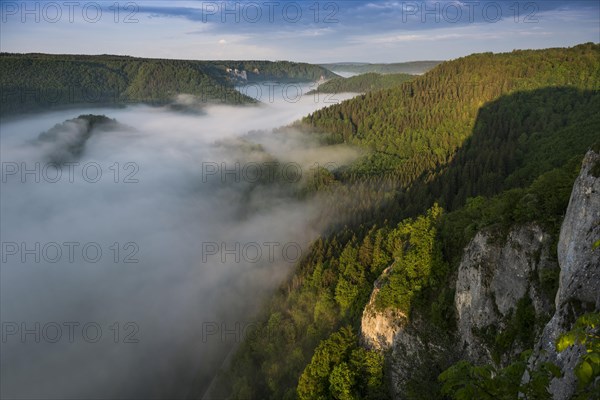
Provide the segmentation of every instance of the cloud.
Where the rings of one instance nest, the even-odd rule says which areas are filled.
[[[301,61],[314,63],[348,61],[371,62],[397,62],[424,59],[449,59],[483,51],[501,52],[517,49],[569,46],[590,41],[598,41],[600,10],[597,2],[584,1],[560,2],[476,2],[440,2],[440,12],[421,15],[413,6],[432,9],[438,2],[364,1],[348,1],[334,2],[337,7],[325,9],[327,2],[319,2],[319,12],[315,17],[314,3],[302,3],[302,19],[293,23],[291,8],[285,19],[282,14],[283,2],[271,20],[268,10],[264,9],[260,21],[251,22],[252,16],[244,11],[235,15],[227,15],[224,22],[219,11],[204,22],[202,12],[210,2],[195,1],[177,2],[156,1],[141,4],[135,16],[139,23],[114,23],[110,2],[105,3],[105,18],[94,24],[86,23],[78,13],[73,24],[64,19],[56,23],[34,23],[33,18],[22,24],[20,15],[10,16],[2,26],[1,49],[10,52],[37,52],[95,54],[119,54],[145,57],[205,59],[263,59]],[[462,11],[462,18],[453,23],[454,10],[449,4],[458,5]],[[495,10],[493,4],[501,5],[502,18],[492,23]],[[468,4],[475,6],[473,19],[469,13]],[[489,7],[486,19],[483,11],[485,6]],[[227,40],[226,45],[219,44],[219,40]]]
[[[295,165],[305,173],[311,165],[332,162],[341,165],[356,158],[358,153],[344,146],[323,147],[302,133],[271,133],[271,129],[291,122],[322,105],[307,95],[294,104],[276,95],[273,102],[257,107],[207,106],[201,114],[174,112],[166,108],[130,107],[123,109],[67,110],[2,121],[1,161],[30,168],[40,165],[40,182],[30,173],[24,184],[19,174],[8,177],[0,192],[1,234],[3,242],[25,244],[25,251],[40,244],[39,263],[31,256],[10,255],[0,270],[2,320],[30,330],[40,323],[38,344],[33,333],[25,337],[13,334],[2,344],[1,369],[2,397],[107,398],[182,398],[205,388],[225,356],[241,339],[241,335],[262,302],[293,271],[296,247],[305,250],[324,227],[319,199],[297,200],[284,185],[255,185],[241,167],[276,160],[281,165]],[[56,171],[44,169],[46,157],[57,148],[34,145],[30,141],[56,124],[82,113],[104,114],[133,129],[116,128],[90,134],[82,153],[72,160],[73,182],[69,181],[69,166],[62,165],[63,177],[52,184]],[[74,121],[64,126],[65,132],[52,138],[78,137],[87,127]],[[230,253],[208,254],[203,245],[213,243]],[[64,243],[75,243],[74,260],[70,262]],[[56,326],[62,327],[62,337],[52,344]],[[180,104],[193,104],[189,96],[179,96]],[[72,323],[74,338],[70,342],[66,324]],[[103,332],[98,341],[93,343],[97,327]],[[206,325],[220,330],[207,336]],[[286,257],[282,249],[287,243],[291,249]],[[54,263],[57,248],[64,251]],[[263,254],[256,259],[256,244]],[[88,244],[89,257],[81,250]],[[221,329],[230,331],[223,339]],[[98,168],[103,172],[96,182]]]

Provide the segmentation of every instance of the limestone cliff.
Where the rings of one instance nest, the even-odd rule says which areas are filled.
[[[590,151],[585,157],[580,174],[575,183],[561,229],[557,249],[555,239],[539,225],[532,223],[513,227],[506,233],[490,227],[478,232],[465,249],[457,271],[454,303],[457,322],[456,332],[446,332],[444,338],[436,337],[418,313],[411,316],[410,321],[393,310],[376,311],[373,305],[390,266],[376,283],[361,322],[361,341],[365,347],[385,351],[393,398],[403,399],[407,383],[433,363],[454,359],[467,359],[476,364],[493,364],[500,367],[512,362],[521,351],[534,346],[534,352],[530,361],[533,366],[548,360],[557,364],[565,374],[562,378],[553,380],[550,388],[555,400],[567,400],[575,390],[576,382],[572,372],[582,349],[574,347],[560,354],[556,353],[554,344],[560,334],[570,329],[576,318],[585,312],[600,310],[600,247],[594,248],[594,243],[600,238],[600,159],[600,154]],[[514,330],[515,316],[523,306],[529,308],[527,340],[510,337],[510,329]],[[558,289],[555,298],[551,286],[559,272]],[[515,330],[522,335],[523,326]]]
[[[388,269],[376,283],[368,305],[364,310],[361,325],[361,341],[365,347],[385,352],[388,360],[390,383],[394,399],[403,399],[408,381],[422,379],[422,371],[427,369],[427,364],[451,364],[450,360],[467,359],[476,364],[496,363],[502,365],[512,362],[521,351],[532,347],[533,343],[524,344],[516,340],[510,343],[509,348],[499,352],[495,348],[494,337],[506,331],[521,299],[528,299],[537,319],[547,320],[553,311],[552,300],[542,286],[543,277],[550,272],[557,272],[558,265],[551,255],[551,237],[534,223],[513,228],[506,236],[494,229],[487,229],[478,233],[465,249],[458,270],[454,303],[456,308],[457,332],[439,332],[416,313],[412,315],[410,322],[393,310],[375,311],[374,302]],[[534,320],[531,328],[540,333],[544,325],[536,326]],[[501,357],[494,357],[494,353],[500,353]],[[531,337],[536,337],[536,332],[532,332]]]
[[[542,317],[552,312],[551,300],[542,289],[542,281],[547,272],[557,268],[551,256],[550,236],[534,223],[512,229],[508,234],[504,243],[500,243],[493,230],[485,230],[478,233],[465,250],[458,272],[458,277],[456,282],[455,305],[457,311],[459,344],[464,350],[466,358],[477,364],[494,363],[506,364],[524,350],[523,343],[514,343],[500,355],[500,359],[493,358],[494,345],[487,337],[505,330],[521,299],[530,299],[535,311],[535,315]]]
[[[389,309],[382,312],[375,309],[375,301],[382,285],[393,266],[393,265],[384,270],[380,277],[376,281],[369,302],[363,312],[361,323],[361,332],[360,336],[362,345],[367,348],[377,350],[386,351],[392,348],[395,338],[402,328],[403,323],[407,317],[397,310]]]
[[[597,176],[600,163],[600,154],[591,151],[586,154],[581,172],[574,185],[569,204],[561,229],[558,247],[558,256],[560,267],[560,283],[555,302],[555,313],[544,329],[542,336],[536,346],[530,362],[536,365],[544,361],[551,361],[558,365],[565,375],[551,382],[550,390],[555,400],[565,400],[570,398],[576,388],[576,380],[573,371],[583,348],[575,346],[557,355],[555,342],[559,335],[570,329],[577,317],[586,312],[600,310],[600,248],[594,248],[594,243],[600,239],[600,176]]]

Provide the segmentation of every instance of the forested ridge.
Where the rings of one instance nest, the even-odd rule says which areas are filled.
[[[229,368],[221,372],[214,393],[216,397],[282,399],[389,399],[384,361],[378,353],[360,348],[358,341],[360,319],[376,279],[391,266],[376,307],[397,309],[410,320],[416,316],[433,343],[446,345],[456,329],[453,302],[456,269],[465,245],[484,227],[496,229],[500,235],[515,224],[539,223],[556,238],[584,152],[600,143],[600,45],[588,43],[570,48],[477,54],[441,64],[428,73],[398,87],[372,92],[313,113],[294,127],[317,133],[327,143],[346,143],[366,149],[370,153],[348,168],[321,172],[310,187],[309,193],[330,194],[331,203],[325,214],[334,214],[345,222],[314,242],[290,279],[265,306],[259,317],[260,327],[242,343]],[[451,385],[476,371],[461,363],[441,377],[442,372],[458,361],[450,351],[446,358],[436,358],[426,370],[416,372],[415,380],[407,383],[406,396],[410,399],[435,398],[458,398]],[[502,393],[505,399],[515,398],[526,363],[522,361],[499,373],[500,379],[485,381],[492,393]],[[510,339],[530,347],[531,339],[527,334],[527,303],[517,313],[509,331],[496,338],[499,353]],[[543,398],[549,372],[538,371],[531,388]],[[542,283],[550,295],[558,286],[558,270],[550,271]]]
[[[519,51],[503,54],[478,54],[442,64],[430,72],[396,88],[373,92],[318,111],[306,117],[295,126],[311,131],[317,130],[330,142],[343,142],[363,148],[370,153],[350,168],[337,173],[337,179],[346,182],[356,182],[370,194],[359,198],[369,199],[359,214],[383,220],[392,216],[411,216],[424,211],[436,199],[444,208],[454,208],[470,197],[480,194],[492,195],[503,189],[530,184],[540,169],[559,165],[575,152],[580,153],[595,133],[592,127],[598,125],[598,90],[600,86],[600,61],[597,44],[586,44],[567,49],[552,49],[541,51]],[[423,201],[422,193],[427,193],[428,201]]]
[[[554,49],[543,51],[519,51],[498,55],[490,53],[478,54],[442,64],[426,74],[395,88],[370,93],[315,112],[304,119],[304,123],[333,135],[339,141],[359,145],[373,150],[374,154],[359,172],[377,174],[393,169],[401,170],[399,180],[410,182],[424,170],[447,163],[456,150],[472,132],[478,111],[488,102],[513,93],[551,87],[570,87],[580,89],[597,89],[600,84],[600,61],[598,57],[598,46],[590,44],[567,49]]]
[[[201,103],[214,102],[233,104],[253,103],[254,100],[234,90],[235,78],[229,70],[247,71],[248,82],[271,80],[294,81],[315,81],[321,78],[331,78],[337,76],[322,67],[305,63],[258,61],[200,61],[138,58],[124,56],[102,55],[96,56],[76,55],[22,54],[0,53],[0,89],[1,95],[0,111],[2,115],[60,107],[108,105],[135,103],[163,104],[173,101],[178,94],[195,95]]]

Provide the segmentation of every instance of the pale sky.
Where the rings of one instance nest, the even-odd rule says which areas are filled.
[[[115,54],[159,58],[198,59],[257,59],[301,61],[315,63],[352,61],[357,62],[395,62],[421,60],[451,59],[477,52],[501,52],[521,49],[571,46],[585,42],[600,42],[600,1],[427,1],[195,1],[55,1],[1,1],[0,47],[3,52],[31,52],[85,54]]]

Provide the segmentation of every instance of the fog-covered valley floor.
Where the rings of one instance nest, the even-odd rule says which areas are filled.
[[[275,160],[305,174],[314,165],[349,163],[359,155],[353,149],[341,146],[321,147],[310,135],[295,133],[275,134],[269,130],[286,125],[327,104],[308,95],[293,103],[276,94],[270,102],[258,107],[206,106],[200,114],[184,113],[165,108],[135,106],[119,109],[67,110],[3,120],[1,127],[2,190],[0,196],[2,251],[1,286],[2,340],[2,397],[13,398],[183,398],[201,395],[226,357],[251,326],[256,311],[268,294],[286,279],[301,251],[324,230],[318,199],[299,200],[270,184],[254,186],[244,165],[262,166]],[[65,122],[82,114],[106,115],[117,123],[91,128],[82,121]],[[351,95],[336,95],[335,102]],[[39,137],[61,123],[52,133]]]

